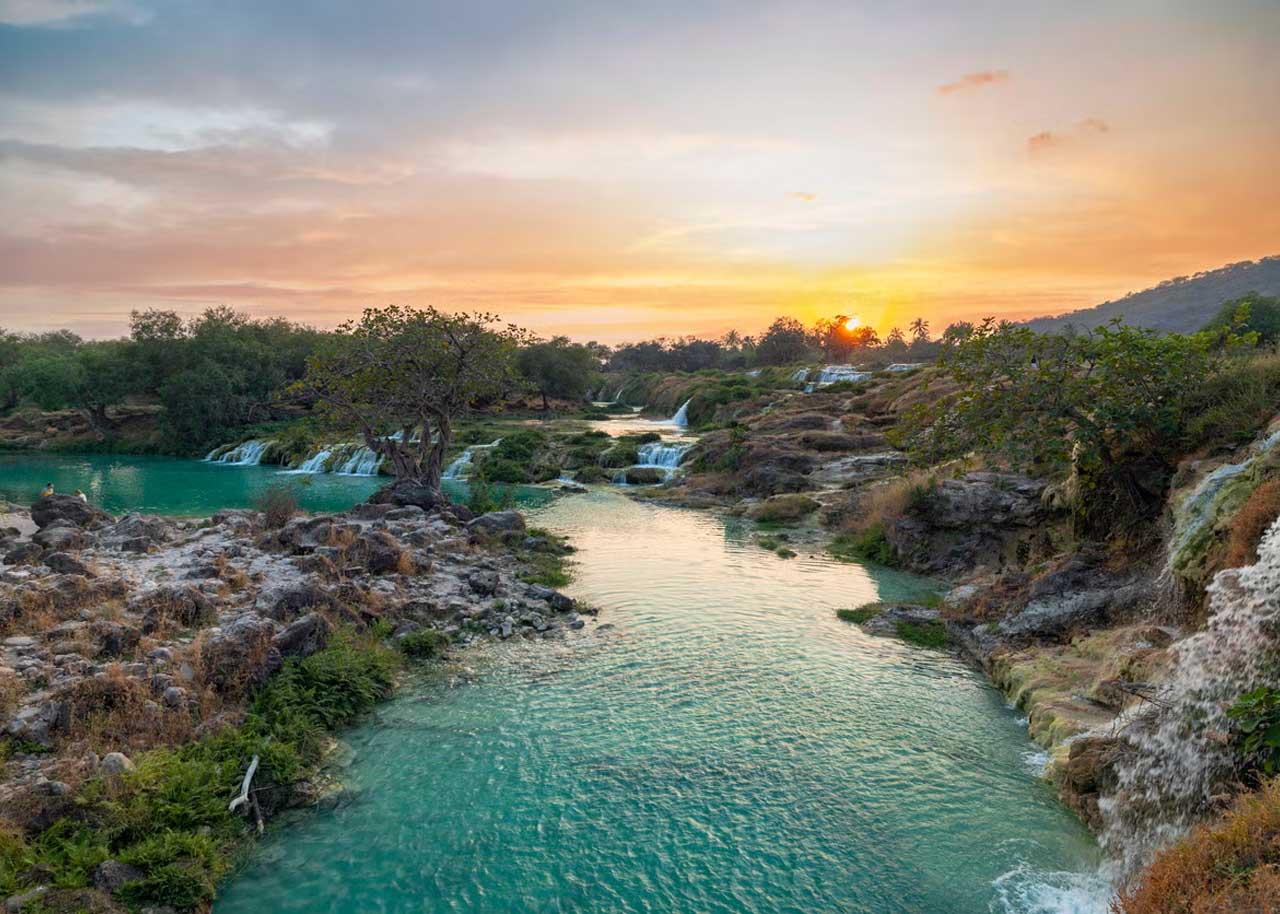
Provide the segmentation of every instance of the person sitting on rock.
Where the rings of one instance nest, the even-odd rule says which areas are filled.
[[[83,502],[88,503],[87,495],[83,491],[79,489],[75,489],[73,494]]]
[[[48,482],[40,495],[45,498],[52,497],[55,492],[53,482]]]

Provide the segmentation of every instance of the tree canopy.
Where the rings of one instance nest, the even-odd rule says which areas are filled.
[[[503,396],[517,385],[516,355],[520,346],[528,342],[528,334],[513,325],[503,325],[490,314],[446,314],[433,308],[417,309],[392,306],[366,310],[360,322],[346,322],[307,363],[305,376],[295,389],[314,400],[321,411],[334,423],[358,431],[369,448],[385,458],[395,474],[439,492],[444,456],[451,443],[454,421],[474,404]]]
[[[581,399],[586,393],[593,377],[599,368],[599,361],[595,353],[586,346],[574,344],[566,337],[560,336],[547,341],[534,342],[520,349],[517,359],[519,372],[541,396],[544,411],[549,408],[548,398]]]

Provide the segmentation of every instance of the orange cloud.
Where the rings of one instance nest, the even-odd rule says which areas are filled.
[[[1055,147],[1066,145],[1091,136],[1109,133],[1111,128],[1107,122],[1099,118],[1090,117],[1078,122],[1070,133],[1057,132],[1052,130],[1045,130],[1030,137],[1027,142],[1028,150],[1033,154]]]
[[[937,86],[937,93],[945,95],[967,90],[972,90],[1006,82],[1010,77],[1006,69],[977,71],[965,74],[954,81]]]

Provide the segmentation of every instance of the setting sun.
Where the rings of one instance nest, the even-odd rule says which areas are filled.
[[[844,324],[845,330],[852,331],[858,328],[861,322],[860,318],[855,316],[847,319]]]

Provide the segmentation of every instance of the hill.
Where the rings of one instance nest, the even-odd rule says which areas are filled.
[[[1186,332],[1197,330],[1207,323],[1223,303],[1252,291],[1267,295],[1280,295],[1280,254],[1255,261],[1242,261],[1213,270],[1167,280],[1154,287],[1088,308],[1053,317],[1037,318],[1026,323],[1037,332],[1060,331],[1070,325],[1082,329],[1100,326],[1119,316],[1126,323],[1165,331]]]

